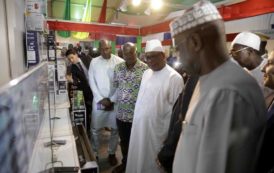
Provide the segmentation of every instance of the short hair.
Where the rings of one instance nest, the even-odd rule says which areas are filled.
[[[108,40],[102,39],[104,40],[100,40],[99,43],[99,49],[101,49],[103,41],[107,46],[111,47],[111,42]]]
[[[69,44],[68,46],[68,50],[69,49],[73,48],[73,44]]]
[[[66,56],[69,56],[71,54],[75,54],[73,55],[77,54],[76,50],[73,48],[68,50],[67,49]]]

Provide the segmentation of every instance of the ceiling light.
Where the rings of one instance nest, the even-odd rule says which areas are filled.
[[[147,8],[144,12],[144,14],[149,15],[147,16],[151,15],[151,8]]]
[[[139,6],[141,2],[141,0],[132,0],[132,5],[135,6]]]
[[[154,10],[159,10],[163,5],[163,1],[161,0],[151,0],[151,8]]]
[[[127,0],[123,0],[119,8],[120,11],[125,12],[127,11],[127,5],[128,7]]]
[[[115,25],[124,26],[128,25],[126,23],[116,22],[112,22],[109,24]]]

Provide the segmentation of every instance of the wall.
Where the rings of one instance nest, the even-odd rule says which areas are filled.
[[[1,49],[0,54],[0,67],[1,71],[0,82],[0,87],[6,83],[13,78],[17,77],[24,73],[26,70],[25,64],[24,45],[25,20],[24,16],[25,6],[25,1],[21,0],[0,0],[0,45]]]
[[[24,53],[24,39],[25,25],[24,21],[25,21],[24,15],[25,7],[25,1],[21,0],[6,0],[7,11],[8,31],[9,49],[10,55],[11,73],[11,77],[14,78],[19,76],[25,72],[26,70],[25,66]]]
[[[6,13],[5,4],[5,0],[0,0],[0,45],[1,49],[0,54],[0,74],[1,72],[0,79],[0,86],[1,86],[6,83],[11,79],[10,69],[9,60],[8,41],[7,34]]]
[[[266,48],[267,49],[269,53],[274,50],[274,40],[268,40]]]
[[[66,44],[70,43],[74,45],[75,46],[81,41],[94,41],[92,39],[86,38],[88,39],[78,40],[71,37],[66,38],[59,36],[57,32],[55,32],[56,36],[56,41],[62,44]]]

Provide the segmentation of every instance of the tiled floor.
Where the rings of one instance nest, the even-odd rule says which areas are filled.
[[[100,133],[100,140],[99,157],[99,167],[100,173],[111,173],[111,172],[115,166],[113,168],[108,162],[108,151],[107,153],[108,145],[108,141],[110,136],[110,132],[105,130],[102,130]],[[118,160],[118,164],[116,166],[120,164],[121,164],[121,160],[122,158],[120,146],[119,145],[116,152],[116,156]]]

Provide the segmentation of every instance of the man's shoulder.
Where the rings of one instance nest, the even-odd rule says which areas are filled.
[[[221,73],[219,74],[219,78],[223,78],[221,79],[220,79],[222,84],[231,85],[243,85],[237,89],[242,89],[243,87],[257,86],[259,87],[256,81],[248,72],[243,69],[238,65],[231,62],[229,63],[227,63],[226,67],[223,68]]]
[[[153,70],[152,70],[149,68],[145,70],[143,74],[143,76],[145,76],[153,74]]]
[[[75,68],[76,66],[76,64],[71,64],[71,68]]]
[[[118,71],[123,69],[126,68],[126,63],[125,62],[121,62],[115,65],[115,70],[119,70]]]
[[[78,70],[78,68],[76,64],[71,64],[71,70],[73,71]]]
[[[124,60],[118,56],[117,56],[113,54],[111,54],[111,58],[114,59],[119,62],[124,62]]]
[[[257,101],[263,102],[263,97],[261,89],[258,84],[256,80],[249,74],[236,64],[230,63],[225,66],[223,66],[222,70],[221,68],[218,74],[214,74],[214,75],[210,77],[210,81],[207,82],[207,84],[213,86],[209,88],[211,89],[209,90],[214,91],[217,93],[228,93],[230,92],[235,94],[247,100],[256,99],[257,97]],[[211,85],[208,83],[212,81]]]
[[[166,68],[170,75],[168,76],[172,77],[183,80],[181,75],[174,69],[167,64],[166,67]]]
[[[147,64],[146,64],[140,60],[138,59],[137,58],[138,67],[143,68],[141,69],[147,70],[148,68]]]
[[[102,57],[100,56],[97,57],[93,58],[91,62],[91,64],[95,64],[99,62],[99,60],[100,62]]]

